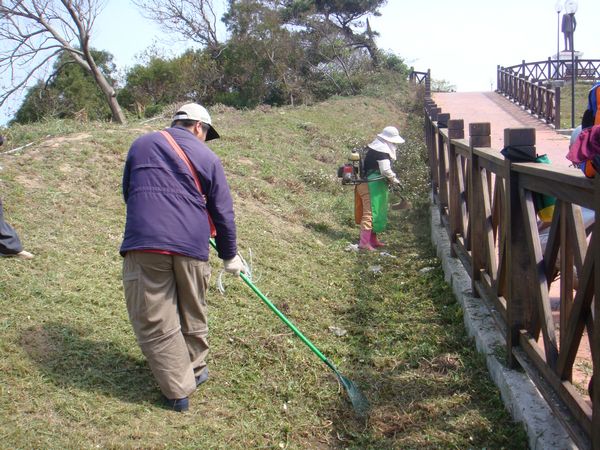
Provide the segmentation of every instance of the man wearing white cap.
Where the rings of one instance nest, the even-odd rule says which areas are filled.
[[[359,249],[371,250],[384,245],[377,239],[377,234],[385,230],[387,223],[388,201],[388,184],[398,185],[400,182],[391,167],[392,162],[396,160],[397,145],[405,142],[395,127],[387,125],[367,147],[363,165],[361,177],[366,178],[369,182],[358,184],[355,190],[355,221],[361,226],[359,245]]]
[[[237,256],[236,231],[232,199],[222,165],[218,157],[204,143],[219,137],[205,108],[195,102],[180,107],[174,116],[171,128],[142,136],[134,141],[128,153],[123,176],[123,193],[127,208],[125,231],[120,253],[124,256],[123,281],[128,313],[139,345],[162,392],[165,406],[179,412],[189,408],[188,396],[207,380],[208,331],[206,293],[210,276],[209,255],[209,238],[213,235],[226,271],[237,274],[244,270],[241,259]]]

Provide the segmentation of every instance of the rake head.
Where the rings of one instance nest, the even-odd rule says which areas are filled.
[[[355,412],[359,418],[366,418],[370,409],[370,405],[367,399],[358,388],[351,380],[347,378],[342,375],[336,370],[335,372],[340,382],[344,387],[351,401],[353,408]]]

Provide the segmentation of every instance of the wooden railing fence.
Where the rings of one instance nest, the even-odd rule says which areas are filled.
[[[409,74],[409,82],[414,84],[421,85],[425,86],[425,96],[426,98],[430,97],[431,93],[431,78],[430,69],[426,72],[415,71],[411,66]]]
[[[550,58],[544,61],[526,63],[524,59],[521,64],[505,67],[498,66],[498,70],[502,69],[517,76],[521,76],[533,82],[541,81],[546,82],[554,80],[568,80],[575,73],[577,79],[593,81],[600,80],[600,60],[596,59],[580,59],[575,57],[573,62],[569,59],[554,60]],[[572,67],[576,67],[576,71],[574,72]]]
[[[561,121],[560,112],[560,86],[567,80],[574,79],[594,81],[600,80],[600,60],[574,58],[573,62],[567,59],[553,60],[549,57],[548,60],[528,63],[523,60],[521,64],[507,67],[497,66],[497,91],[521,106],[535,116],[558,129]]]
[[[503,68],[498,68],[497,75],[497,91],[527,110],[533,115],[558,129],[560,126],[561,115],[560,114],[560,91],[561,89],[559,85],[547,86],[541,81],[530,81],[528,77]]]
[[[521,366],[533,381],[580,448],[600,449],[600,364],[600,334],[593,331],[600,328],[600,302],[594,302],[600,291],[600,179],[588,179],[575,169],[562,169],[546,164],[510,162],[503,157],[499,149],[490,148],[490,123],[469,124],[469,138],[465,140],[464,121],[451,119],[449,114],[443,113],[429,97],[425,99],[425,131],[434,200],[451,243],[452,255],[458,257],[471,277],[473,294],[488,306],[506,337],[507,362],[512,367]],[[504,144],[535,154],[535,129],[505,129]],[[552,221],[544,231],[538,225],[535,200],[540,193],[557,198]],[[581,208],[594,211],[596,220],[586,236]],[[549,292],[553,286],[560,296],[560,310],[553,309]],[[547,237],[544,247],[541,234]],[[584,350],[589,346],[592,357]],[[590,377],[586,370],[598,375]]]

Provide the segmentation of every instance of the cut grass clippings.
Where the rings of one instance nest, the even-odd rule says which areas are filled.
[[[325,448],[524,448],[527,440],[521,426],[513,423],[486,371],[485,363],[464,331],[462,312],[446,283],[429,239],[428,191],[421,120],[408,93],[396,98],[335,98],[314,106],[271,108],[243,111],[220,107],[211,110],[222,139],[210,145],[223,161],[234,196],[240,250],[247,257],[252,250],[254,283],[369,399],[372,408],[368,421],[358,420],[334,374],[238,279],[224,275],[225,296],[219,294],[214,285],[222,263],[212,255],[213,279],[209,300],[210,332],[209,381],[191,397],[191,411],[182,415],[161,408],[159,391],[137,345],[128,320],[122,292],[120,246],[125,212],[120,190],[123,164],[130,143],[141,133],[168,123],[119,125],[55,122],[9,129],[7,150],[39,138],[37,143],[21,151],[0,156],[2,196],[6,220],[18,230],[26,248],[37,256],[31,262],[8,258],[0,260],[0,437],[4,448]],[[354,146],[366,144],[384,125],[397,124],[407,143],[400,147],[398,168],[406,196],[415,206],[409,211],[390,211],[389,230],[381,235],[391,256],[344,251],[359,235],[353,220],[353,188],[342,187],[335,174]]]

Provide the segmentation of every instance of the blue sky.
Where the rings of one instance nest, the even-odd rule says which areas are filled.
[[[418,71],[432,70],[432,78],[446,80],[457,87],[459,91],[487,91],[495,89],[496,69],[498,65],[509,66],[518,64],[523,60],[529,62],[542,61],[556,54],[557,38],[557,19],[563,19],[555,11],[556,0],[456,0],[452,1],[436,0],[405,1],[389,0],[382,16],[373,20],[373,28],[381,33],[378,44],[381,48],[392,50]],[[579,0],[576,14],[577,26],[574,36],[574,49],[583,52],[582,58],[600,59],[600,38],[597,31],[600,23],[600,0]],[[563,34],[559,32],[560,50],[563,50]]]
[[[431,69],[433,78],[447,81],[461,91],[487,91],[495,89],[496,65],[510,66],[520,63],[523,59],[529,62],[544,60],[556,53],[557,37],[557,19],[561,18],[555,11],[556,0],[506,0],[502,1],[462,0],[422,0],[418,1],[388,0],[388,4],[381,10],[383,16],[371,19],[372,28],[381,34],[377,41],[380,47],[393,52],[420,71]],[[138,56],[151,46],[162,49],[166,55],[179,53],[178,48],[185,49],[187,44],[162,32],[156,24],[143,18],[135,6],[125,0],[108,0],[96,23],[92,39],[93,47],[113,53],[117,65],[121,71],[134,65]],[[583,58],[600,59],[600,39],[597,32],[600,21],[600,0],[578,0],[577,27],[574,38],[575,49],[583,52]],[[12,104],[0,109],[0,122],[4,122],[18,107],[20,99],[16,99]],[[561,50],[563,45],[563,35],[559,32]],[[226,0],[214,0],[216,5]]]

